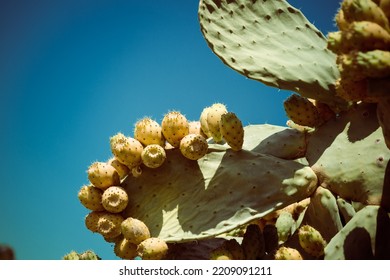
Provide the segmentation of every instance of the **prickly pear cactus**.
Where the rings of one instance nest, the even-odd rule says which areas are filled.
[[[284,103],[288,119],[287,126],[261,125],[243,126],[241,121],[220,102],[200,110],[200,119],[192,122],[179,112],[168,113],[160,124],[149,119],[147,126],[137,121],[134,138],[118,133],[109,140],[113,156],[109,161],[96,163],[88,169],[89,184],[84,185],[79,192],[80,204],[90,211],[85,218],[85,225],[88,230],[102,235],[105,241],[114,244],[114,253],[122,259],[181,259],[323,259],[390,258],[390,230],[389,215],[390,207],[389,96],[390,84],[389,27],[388,20],[390,4],[388,0],[344,0],[335,18],[339,30],[325,37],[296,9],[283,0],[199,0],[199,19],[202,32],[211,49],[227,65],[245,76],[272,86],[296,92]],[[158,146],[159,163],[155,162],[156,152],[145,155],[153,145]]]

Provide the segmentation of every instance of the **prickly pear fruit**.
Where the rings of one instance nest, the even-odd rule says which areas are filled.
[[[114,247],[114,251],[115,255],[119,257],[119,258],[131,260],[135,258],[137,255],[137,245],[132,243],[127,239],[126,238],[122,238],[116,242]]]
[[[277,229],[279,240],[279,244],[281,244],[285,242],[291,235],[292,234],[296,227],[296,223],[291,213],[286,211],[282,211],[276,221],[275,226]]]
[[[238,243],[236,239],[229,239],[231,240],[227,240],[221,245],[224,247],[230,252],[233,257],[234,260],[241,260],[245,259],[245,256],[244,251],[240,244]]]
[[[209,129],[207,121],[208,112],[210,111],[211,107],[205,107],[201,113],[199,121],[200,123],[202,132],[207,136],[204,138],[208,138],[212,137],[212,136]]]
[[[168,246],[165,241],[159,238],[155,237],[151,237],[151,238],[146,239],[139,244],[137,248],[137,255],[141,257],[144,260],[159,260],[164,258],[168,251]]]
[[[71,252],[64,256],[63,257],[62,259],[65,260],[80,260],[80,258],[79,254],[75,251],[71,251]]]
[[[141,155],[143,164],[148,167],[151,168],[156,168],[161,166],[164,162],[166,158],[166,153],[163,147],[157,144],[150,144],[144,148],[142,153]]]
[[[231,148],[232,150],[237,151],[241,150],[243,145],[244,139],[244,131],[242,123],[235,113],[231,112],[229,112],[222,115],[221,114],[220,125],[220,132],[223,138]]]
[[[243,240],[241,245],[243,249],[244,253],[246,259],[251,260],[259,259],[263,257],[265,253],[265,246],[264,237],[258,225],[254,224],[249,224],[251,225],[248,225],[244,234]]]
[[[344,0],[341,5],[341,10],[342,8],[344,14],[344,18],[349,22],[358,21],[369,21],[377,23],[383,27],[388,30],[389,28],[389,22],[383,10],[374,2],[370,0]]]
[[[189,126],[188,121],[184,115],[177,111],[171,111],[166,114],[163,119],[161,124],[162,130],[163,135],[168,143],[177,148],[180,146],[180,140],[189,133]]]
[[[106,212],[97,211],[93,211],[89,213],[88,213],[85,218],[85,224],[87,228],[88,229],[93,232],[98,232],[98,223],[101,216]]]
[[[108,160],[108,164],[109,164],[115,168],[119,175],[120,179],[124,179],[128,174],[130,171],[128,167],[122,163],[117,159],[114,157],[112,157],[112,158]]]
[[[208,148],[208,144],[205,138],[202,136],[198,134],[187,134],[180,142],[180,150],[183,155],[184,156],[189,159],[193,160],[197,160],[203,157],[207,152]]]
[[[376,23],[367,21],[360,21],[351,23],[348,28],[344,31],[333,32],[328,34],[328,49],[329,49],[338,54],[347,53],[353,50],[366,51],[373,50],[377,49],[384,50],[388,49],[390,45],[390,35],[388,31],[381,26]]]
[[[374,51],[360,52],[352,52],[348,54],[339,55],[337,59],[338,64],[340,71],[341,77],[350,77],[356,80],[367,78],[381,78],[390,76],[390,52],[381,50],[372,50]]]
[[[122,187],[116,186],[111,186],[104,191],[102,197],[102,202],[104,209],[111,213],[118,213],[124,210],[126,207],[128,203],[128,196],[126,192]]]
[[[115,168],[109,164],[104,162],[93,162],[95,163],[91,164],[87,171],[89,181],[96,187],[101,189],[105,189],[109,187],[110,186],[117,185],[121,182],[120,181],[119,175]]]
[[[303,260],[302,256],[299,251],[293,248],[281,246],[275,253],[275,260]]]
[[[220,124],[221,116],[226,113],[228,112],[226,106],[220,103],[216,103],[212,105],[208,111],[207,118],[208,129],[214,141],[217,143],[222,141],[222,136],[220,130]]]
[[[154,120],[148,117],[145,117],[137,122],[135,125],[134,134],[134,138],[141,142],[143,145],[148,146],[146,145],[156,144],[162,146],[164,145],[165,141],[164,137],[162,133],[162,129],[159,123],[158,123]]]
[[[84,252],[80,254],[79,253],[80,260],[101,260],[101,259],[97,254],[90,250],[88,250]]]
[[[226,248],[222,246],[217,248],[216,248],[211,251],[209,259],[212,260],[234,260],[233,254]]]
[[[203,132],[201,128],[201,124],[200,121],[190,121],[189,124],[189,134],[199,134],[201,135],[205,138],[207,138],[207,135]]]
[[[326,245],[326,241],[323,238],[319,231],[309,225],[303,225],[303,226],[299,228],[298,232],[299,242],[302,248],[309,254],[315,257],[320,257],[325,254],[324,253],[324,249]]]
[[[363,101],[369,103],[374,103],[378,102],[378,98],[370,95],[370,91],[368,89],[368,80],[366,79],[356,80],[352,77],[345,77],[337,80],[335,86],[337,95],[348,101],[356,102]]]
[[[296,124],[310,127],[314,127],[318,126],[321,122],[320,116],[318,111],[314,104],[308,100],[308,98],[303,97],[297,94],[293,94],[284,101],[284,106],[287,116]]]
[[[380,0],[380,4],[379,5],[382,10],[389,20],[390,20],[390,0]]]
[[[92,186],[88,186],[84,185],[79,191],[78,193],[78,197],[82,205],[88,209],[95,211],[103,211],[104,209],[103,205],[102,204],[102,197],[103,191],[100,189]]]
[[[150,233],[148,227],[141,221],[137,219],[129,217],[123,221],[121,225],[121,229],[123,236],[127,239],[132,243],[137,244],[137,245],[146,239],[151,238]]]
[[[120,235],[121,235],[121,223],[123,222],[124,218],[119,214],[110,213],[104,212],[99,218],[97,226],[97,232],[101,234],[104,238],[114,238]]]
[[[349,24],[350,23],[346,21],[343,10],[340,8],[336,14],[334,20],[336,24],[340,31],[341,30],[346,30],[348,28]]]
[[[110,144],[111,150],[114,156],[123,164],[127,166],[130,170],[140,165],[142,161],[141,156],[143,149],[142,144],[137,140],[131,137],[127,137],[121,133],[118,133],[110,138]]]

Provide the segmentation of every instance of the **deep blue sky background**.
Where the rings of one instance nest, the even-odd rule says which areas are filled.
[[[0,185],[0,244],[12,245],[18,259],[58,259],[72,250],[81,251],[92,249],[105,259],[116,259],[111,245],[85,228],[84,217],[88,212],[77,200],[77,191],[87,182],[86,169],[94,160],[105,161],[110,157],[109,137],[120,131],[131,136],[134,123],[143,116],[150,116],[160,122],[164,114],[172,109],[181,111],[190,120],[197,120],[203,108],[215,102],[222,102],[240,117],[244,124],[266,123],[284,125],[287,120],[281,102],[291,93],[264,86],[258,82],[247,79],[223,64],[210,50],[201,34],[197,18],[198,0],[156,0],[150,1],[114,0],[0,0]],[[325,34],[335,30],[333,19],[340,1],[323,1],[296,0],[288,2],[303,11],[307,18]]]

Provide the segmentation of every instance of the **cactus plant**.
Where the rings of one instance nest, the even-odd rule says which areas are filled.
[[[165,146],[166,159],[163,165],[139,170],[144,146],[140,143],[134,148],[135,139],[118,134],[109,139],[114,158],[132,170],[118,185],[127,193],[130,200],[125,209],[117,213],[97,212],[94,208],[86,218],[86,228],[103,235],[106,241],[115,243],[115,252],[120,258],[133,259],[137,255],[144,259],[174,258],[174,248],[207,248],[207,258],[236,258],[240,247],[246,259],[306,259],[315,258],[336,259],[368,256],[372,258],[388,258],[390,239],[374,229],[381,227],[388,233],[388,213],[390,206],[388,191],[390,150],[388,115],[390,62],[389,49],[388,1],[356,0],[344,0],[335,18],[339,31],[330,34],[327,38],[308,21],[301,12],[283,0],[246,1],[242,0],[200,0],[198,13],[202,33],[213,52],[228,66],[247,77],[268,85],[295,92],[285,104],[289,127],[269,125],[251,125],[243,127],[239,121],[232,121],[240,127],[239,140],[236,144],[225,130],[232,127],[231,120],[232,115],[221,102],[202,109],[195,134],[186,118],[180,112],[171,112],[164,116],[160,130],[170,147]],[[144,223],[150,234],[141,240],[132,241],[123,221],[134,217]],[[202,138],[202,152],[187,157],[180,143],[190,143],[195,137]],[[242,243],[217,246],[197,246],[195,241],[204,242],[233,236]],[[319,249],[306,242],[313,239],[304,238],[311,230],[294,230],[301,225],[316,229],[316,237],[322,236]],[[364,247],[361,251],[351,248],[354,240],[368,239],[370,247]],[[240,237],[238,229],[244,229],[244,235]],[[352,209],[357,204],[361,205],[361,210]],[[298,205],[302,206],[296,212],[292,211]],[[112,183],[101,187],[110,189]],[[200,130],[208,139],[201,137]]]

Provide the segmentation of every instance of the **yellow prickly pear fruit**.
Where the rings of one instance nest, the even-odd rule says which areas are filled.
[[[334,20],[336,24],[340,31],[341,30],[346,30],[349,25],[349,24],[346,20],[344,16],[344,13],[342,9],[340,8],[337,13]]]
[[[226,106],[220,103],[216,103],[212,105],[208,111],[207,116],[207,124],[209,132],[214,141],[217,143],[222,141],[222,136],[220,130],[220,124],[221,116],[226,113],[228,112]]]
[[[123,164],[127,166],[130,170],[140,165],[142,161],[141,156],[143,149],[142,144],[137,140],[131,137],[127,137],[121,133],[118,133],[110,138],[110,144],[111,150],[114,156]]]
[[[187,134],[180,142],[180,150],[184,157],[185,157],[192,160],[197,160],[203,157],[207,152],[208,148],[208,144],[205,138],[202,136],[198,134]]]
[[[347,44],[345,52],[347,52],[353,49],[362,51],[379,49],[383,50],[387,50],[390,46],[390,35],[388,31],[380,25],[374,22],[366,21],[359,21],[351,23],[347,30],[344,33],[345,40],[344,40]]]
[[[83,206],[90,210],[97,211],[103,211],[104,209],[103,205],[102,204],[102,196],[103,192],[102,190],[92,186],[86,186],[86,185],[82,187],[81,188],[78,193],[78,197],[80,201]]]
[[[85,222],[86,228],[93,232],[98,232],[98,223],[101,216],[106,212],[97,211],[93,211],[88,214],[87,214],[85,218]]]
[[[337,80],[335,86],[336,94],[345,100],[354,102],[363,101],[369,103],[375,103],[379,101],[378,97],[370,95],[368,84],[368,79],[356,80],[350,77],[346,77]]]
[[[126,207],[128,203],[128,196],[126,192],[122,187],[116,186],[111,186],[104,191],[102,197],[102,204],[105,210],[106,210],[111,213],[118,213],[124,210]]]
[[[95,162],[87,169],[88,177],[89,181],[96,187],[101,189],[105,189],[109,187],[110,186],[117,185],[121,182],[120,181],[119,175],[114,167],[107,163],[103,162]]]
[[[133,218],[129,217],[122,222],[121,226],[121,230],[124,237],[130,242],[138,245],[139,244],[143,241],[151,237],[150,232],[147,226],[140,220]]]
[[[197,134],[201,135],[206,138],[207,138],[207,136],[203,131],[201,128],[201,124],[200,121],[192,121],[190,122],[189,123],[189,133],[187,134]]]
[[[124,179],[129,173],[130,171],[128,167],[122,163],[117,159],[114,157],[112,157],[112,158],[108,160],[108,164],[109,164],[115,168],[119,175],[120,179]]]
[[[328,33],[327,37],[327,48],[332,51],[332,52],[337,54],[343,52],[344,50],[344,43],[342,33],[341,31],[335,31],[337,32],[332,32]]]
[[[222,246],[212,250],[210,253],[210,255],[209,259],[212,260],[234,260],[234,257],[232,253],[226,248]]]
[[[302,256],[299,251],[293,248],[281,246],[275,253],[275,260],[303,260]]]
[[[121,223],[123,222],[124,218],[119,214],[118,214],[103,212],[100,216],[98,220],[97,228],[97,232],[101,234],[104,238],[113,238],[117,237],[122,234],[121,233]]]
[[[180,146],[180,140],[189,133],[189,126],[188,121],[184,115],[177,111],[171,111],[164,116],[161,126],[163,135],[168,143],[172,145],[172,146],[176,148]]]
[[[158,123],[154,120],[148,117],[145,117],[137,122],[135,125],[134,134],[134,138],[141,142],[145,146],[153,144],[158,144],[156,145],[164,146],[165,141],[164,137],[162,133],[162,129],[159,123]]]
[[[309,254],[315,257],[321,257],[324,253],[324,249],[326,245],[326,241],[323,238],[319,231],[314,228],[313,227],[308,225],[303,225],[305,226],[300,227],[298,231],[299,242],[302,248]]]
[[[137,255],[141,257],[144,260],[159,260],[163,259],[166,255],[168,251],[168,246],[165,241],[159,238],[155,237],[151,237],[151,238],[146,239],[139,244],[137,248]]]
[[[293,94],[288,98],[284,101],[284,106],[287,116],[295,123],[299,125],[311,127],[316,127],[321,123],[321,119],[318,111],[316,107],[308,99],[297,94]]]
[[[156,168],[161,166],[164,162],[166,158],[166,153],[163,147],[157,144],[152,144],[145,147],[141,155],[143,164],[148,167],[151,168]]]
[[[237,151],[241,150],[243,145],[244,137],[244,131],[242,123],[235,113],[229,112],[227,113],[226,113],[221,116],[220,125],[220,132],[223,138],[231,148],[232,150]]]
[[[208,112],[210,111],[211,107],[208,107],[204,108],[200,116],[199,123],[200,121],[201,131],[207,136],[204,138],[208,138],[212,137],[212,136],[209,130],[207,120]]]
[[[115,255],[122,259],[126,259],[130,260],[134,259],[137,255],[137,245],[132,243],[127,239],[125,238],[121,238],[121,239],[116,242],[115,241],[114,251]]]
[[[389,22],[383,10],[374,2],[370,0],[344,0],[341,6],[341,8],[343,11],[346,21],[350,22],[357,21],[369,21],[377,23],[383,27],[387,30],[389,30]]]

